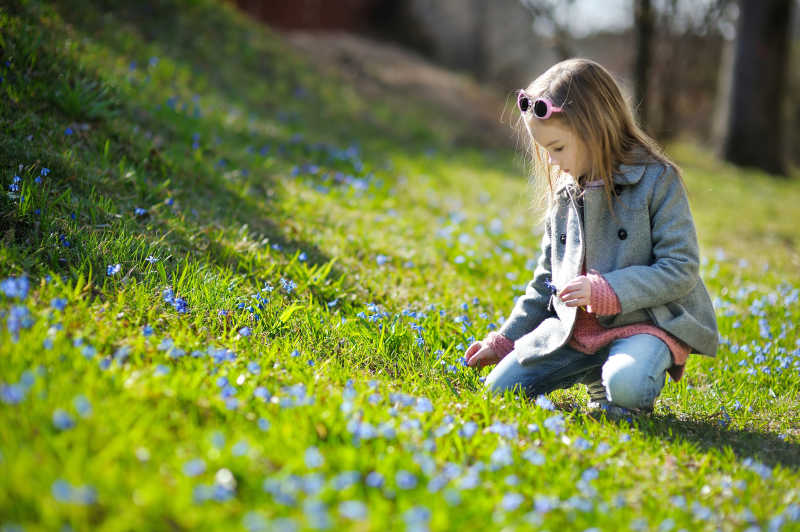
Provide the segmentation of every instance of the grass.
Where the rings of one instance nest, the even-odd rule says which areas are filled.
[[[722,341],[717,358],[691,356],[683,380],[668,383],[651,417],[614,421],[588,415],[583,387],[553,393],[555,411],[518,397],[487,397],[478,373],[459,364],[464,347],[498,325],[532,272],[541,230],[529,223],[524,180],[514,152],[481,147],[464,134],[460,120],[397,94],[378,99],[319,72],[269,30],[214,2],[113,3],[10,1],[0,10],[2,122],[0,141],[0,280],[5,278],[0,339],[0,523],[6,530],[72,529],[420,529],[497,528],[688,530],[800,529],[800,364],[798,264],[799,180],[779,181],[754,171],[733,169],[686,142],[669,146],[688,183],[703,253],[702,276],[715,302]]]

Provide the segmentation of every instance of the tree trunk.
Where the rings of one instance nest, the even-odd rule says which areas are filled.
[[[724,147],[725,159],[740,166],[755,166],[773,174],[787,175],[787,167],[783,157],[784,122],[782,113],[788,66],[790,25],[793,0],[740,0],[740,9],[734,65],[729,124]]]
[[[648,105],[649,75],[651,63],[654,19],[651,0],[635,0],[634,12],[636,37],[637,42],[636,56],[634,69],[635,97],[634,106],[637,112],[641,127],[646,130],[648,123]]]

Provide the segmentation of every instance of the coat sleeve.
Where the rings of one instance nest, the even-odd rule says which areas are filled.
[[[618,297],[622,314],[667,303],[685,296],[693,289],[699,279],[699,250],[696,232],[685,190],[675,169],[668,165],[666,171],[656,178],[649,204],[653,261],[652,265],[634,265],[602,274]]]
[[[527,284],[525,294],[518,298],[510,315],[497,332],[513,341],[532,331],[546,318],[555,314],[548,308],[551,292],[544,282],[552,280],[551,267],[551,229],[548,215],[545,223],[545,227],[541,243],[541,253],[536,266],[533,279]]]

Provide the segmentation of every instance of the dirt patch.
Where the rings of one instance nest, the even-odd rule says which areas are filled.
[[[369,97],[400,95],[424,102],[452,116],[454,120],[464,123],[465,132],[464,137],[476,140],[484,145],[494,147],[513,147],[514,139],[509,120],[515,120],[513,95],[510,90],[507,97],[481,85],[467,75],[453,72],[433,64],[413,52],[398,46],[347,33],[293,31],[284,33],[288,41],[299,49],[322,70],[332,69],[349,80]]]

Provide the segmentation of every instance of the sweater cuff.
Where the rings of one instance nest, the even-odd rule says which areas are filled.
[[[618,314],[621,310],[621,306],[618,298],[611,285],[607,282],[605,278],[597,274],[587,274],[587,278],[590,280],[591,286],[590,304],[586,311],[601,316]]]
[[[508,338],[501,334],[493,331],[487,335],[487,343],[498,356],[502,359],[514,349],[514,342]]]

